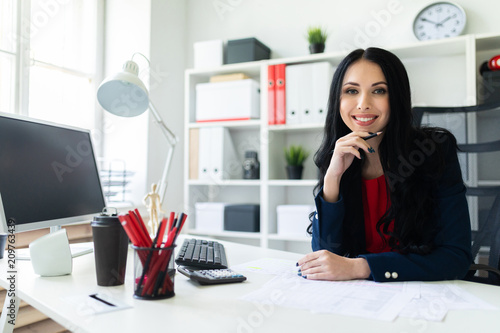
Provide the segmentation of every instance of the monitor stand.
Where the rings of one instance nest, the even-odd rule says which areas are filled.
[[[88,254],[93,252],[93,242],[86,242],[80,243],[70,244],[70,249],[72,257],[73,258]],[[30,260],[30,252],[29,248],[24,248],[22,249],[16,249],[16,260]],[[55,232],[61,229],[61,226],[54,226],[50,228],[50,233]]]

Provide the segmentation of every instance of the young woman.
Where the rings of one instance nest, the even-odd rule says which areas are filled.
[[[463,181],[457,155],[456,140],[447,130],[436,128],[416,128],[412,126],[411,95],[408,77],[403,64],[393,53],[377,48],[353,51],[339,64],[332,81],[323,141],[315,156],[315,162],[320,171],[320,180],[316,187],[316,211],[311,216],[312,222],[308,230],[312,235],[312,252],[298,260],[299,272],[304,278],[315,280],[331,280],[372,279],[376,281],[439,280],[464,278],[472,261],[470,223]]]

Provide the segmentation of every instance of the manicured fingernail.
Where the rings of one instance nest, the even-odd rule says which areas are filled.
[[[298,272],[301,272],[301,268],[300,269],[299,267]]]
[[[296,262],[296,266],[299,266],[298,262]]]
[[[303,278],[306,279],[307,279],[307,276],[306,275],[302,275]]]
[[[299,276],[302,276],[302,273],[300,271],[296,274]]]
[[[370,153],[375,153],[375,150],[371,147],[369,147],[368,150]]]

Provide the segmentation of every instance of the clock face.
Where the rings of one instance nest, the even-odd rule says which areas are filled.
[[[464,10],[458,5],[448,2],[437,2],[425,7],[417,16],[414,21],[413,30],[416,37],[420,40],[428,40],[446,38],[460,35],[465,28],[466,20],[466,16]]]

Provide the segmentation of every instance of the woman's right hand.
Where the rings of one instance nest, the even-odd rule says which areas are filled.
[[[338,139],[335,146],[324,180],[323,196],[326,201],[333,202],[338,201],[338,199],[340,180],[342,176],[352,163],[355,157],[361,160],[361,155],[358,149],[362,149],[368,153],[371,146],[366,141],[362,139],[370,134],[369,132],[352,132],[347,135]]]

